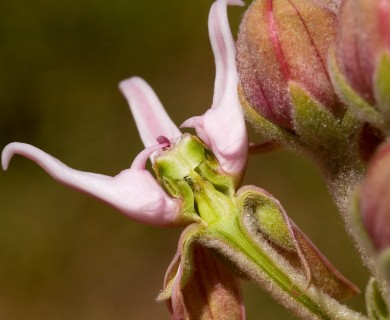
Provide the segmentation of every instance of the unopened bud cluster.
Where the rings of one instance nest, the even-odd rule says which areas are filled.
[[[335,188],[334,194],[347,198],[348,193],[364,175],[362,169],[369,160],[368,169],[359,196],[359,208],[363,224],[376,250],[380,252],[390,247],[390,145],[378,146],[390,133],[390,0],[355,0],[333,1],[295,0],[255,0],[248,9],[241,23],[237,45],[237,62],[240,82],[239,91],[248,118],[261,132],[265,137],[287,146],[300,147],[307,153],[311,152],[321,165],[332,183],[342,185],[347,177],[355,176],[347,191]]]

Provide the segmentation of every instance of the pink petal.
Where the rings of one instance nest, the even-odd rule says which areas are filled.
[[[224,319],[239,320],[245,319],[245,309],[240,285],[238,280],[214,254],[196,240],[200,236],[204,235],[203,227],[198,224],[191,224],[181,234],[176,254],[169,266],[164,279],[164,289],[160,294],[156,301],[166,301],[171,314],[171,319],[175,320],[194,319],[220,319],[222,314]]]
[[[214,90],[213,107],[219,106],[229,93],[236,91],[230,89],[236,89],[238,81],[238,77],[236,69],[235,56],[235,45],[231,33],[227,15],[227,5],[233,5],[244,6],[243,2],[239,0],[217,0],[212,6],[209,15],[209,20],[208,24],[209,30],[209,35],[214,55],[216,67],[216,74]]]
[[[192,249],[193,258],[192,265],[193,269],[188,280],[183,287],[182,282],[184,274],[184,266],[183,261],[180,262],[172,288],[171,306],[172,319],[222,319],[241,320],[245,319],[245,311],[239,282],[227,268],[206,248],[198,245]]]
[[[138,77],[133,77],[121,82],[119,86],[122,92],[130,105],[131,111],[135,120],[140,136],[146,148],[155,145],[157,137],[164,136],[170,139],[174,139],[182,135],[177,127],[170,118],[156,95],[149,85],[142,79]]]
[[[246,164],[248,144],[245,123],[237,92],[238,79],[235,60],[235,45],[231,34],[227,17],[227,4],[238,5],[242,5],[242,1],[232,0],[218,0],[212,5],[209,16],[209,29],[210,39],[215,57],[216,69],[215,89],[212,107],[203,116],[189,119],[183,123],[181,127],[192,127],[196,129],[197,133],[204,142],[208,144],[218,159],[223,170],[231,174],[241,177]]]
[[[131,168],[124,170],[114,177],[75,170],[67,166],[55,158],[35,147],[24,143],[11,143],[4,148],[2,155],[2,164],[3,170],[7,170],[10,161],[14,154],[19,154],[35,162],[51,175],[54,179],[63,184],[104,201],[122,212],[132,219],[144,223],[161,226],[170,224],[174,222],[179,211],[179,203],[168,196],[150,173],[145,168],[145,164],[151,153],[165,146],[164,144],[151,147],[141,152],[135,160]]]

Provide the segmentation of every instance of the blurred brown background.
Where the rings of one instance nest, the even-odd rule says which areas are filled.
[[[142,146],[126,103],[117,89],[118,81],[133,75],[142,76],[152,85],[175,122],[179,124],[190,116],[202,114],[211,104],[214,76],[214,65],[207,32],[207,14],[212,1],[158,0],[83,0],[77,1],[13,0],[0,3],[0,148],[13,141],[30,143],[52,154],[74,168],[112,175],[129,166]],[[180,230],[149,227],[131,221],[104,204],[57,184],[34,163],[15,156],[8,171],[0,173],[0,319],[14,320],[27,319],[52,320],[169,319],[165,305],[155,303],[154,299],[161,288],[165,271],[175,251]],[[318,170],[305,160],[286,152],[279,152],[269,155],[251,157],[245,184],[255,184],[268,190],[280,199],[292,217],[344,274],[364,289],[367,276],[322,182]],[[289,319],[294,318],[253,284],[243,284],[248,319]],[[233,7],[230,12],[235,31],[244,9]],[[363,308],[361,298],[354,298],[351,303],[359,309]]]

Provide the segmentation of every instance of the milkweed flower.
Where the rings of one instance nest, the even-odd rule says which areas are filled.
[[[14,154],[19,154],[34,161],[50,174],[53,178],[66,185],[100,199],[115,207],[131,218],[138,221],[158,225],[175,224],[179,219],[180,201],[169,197],[165,191],[144,167],[149,156],[153,160],[158,151],[175,144],[183,135],[167,114],[155,93],[144,80],[134,77],[120,83],[120,89],[129,102],[142,140],[146,148],[138,155],[129,169],[124,170],[114,177],[80,171],[72,169],[46,153],[30,145],[19,143],[11,143],[4,148],[2,156],[2,166],[5,171],[8,167],[9,162]],[[224,7],[227,1],[223,0],[215,3],[215,9],[210,11],[210,36],[216,60],[216,73],[214,98],[212,107],[202,116],[192,118],[183,123],[182,127],[193,127],[197,130],[198,134],[216,156],[222,170],[232,176],[238,181],[242,178],[247,158],[247,137],[245,124],[236,91],[237,78],[234,60],[234,43],[229,32],[228,24],[224,19]],[[230,1],[235,4],[241,4],[241,1]],[[141,190],[148,190],[147,195]]]
[[[13,155],[18,154],[33,160],[58,181],[70,187],[93,196],[113,206],[133,220],[156,226],[185,225],[176,254],[167,271],[162,292],[158,296],[158,301],[166,301],[173,319],[243,319],[245,314],[237,275],[243,275],[267,289],[287,307],[308,318],[332,318],[337,312],[339,319],[360,319],[359,315],[338,304],[336,300],[344,299],[356,293],[358,289],[340,274],[287,216],[279,202],[264,190],[251,186],[239,187],[243,176],[247,160],[248,146],[246,129],[237,91],[238,78],[235,61],[235,47],[227,19],[227,5],[243,5],[240,0],[217,0],[212,5],[209,16],[209,33],[216,64],[216,76],[212,107],[202,115],[188,119],[181,127],[194,127],[198,136],[182,133],[170,119],[153,90],[141,78],[133,77],[120,83],[120,89],[128,101],[145,148],[135,159],[130,167],[113,177],[71,169],[60,161],[33,146],[21,143],[12,143],[6,146],[2,154],[2,167],[6,170]],[[148,157],[152,163],[155,177],[144,168]]]
[[[34,161],[50,174],[57,181],[79,191],[86,193],[111,205],[133,220],[156,226],[187,224],[201,220],[194,210],[188,210],[192,203],[181,194],[169,189],[166,176],[179,175],[186,170],[193,170],[207,160],[203,153],[207,146],[215,156],[214,162],[219,163],[218,174],[227,175],[233,185],[238,185],[242,178],[247,160],[247,133],[236,89],[238,79],[236,74],[234,41],[231,35],[226,13],[226,4],[243,5],[240,0],[218,0],[211,7],[209,19],[209,32],[216,63],[215,91],[212,106],[204,115],[192,118],[183,123],[182,127],[194,127],[206,145],[188,134],[183,135],[167,114],[155,93],[145,81],[137,77],[131,78],[120,82],[120,89],[128,101],[145,148],[134,160],[131,166],[113,177],[72,169],[50,155],[35,147],[24,143],[11,143],[4,148],[2,155],[2,168],[6,170],[12,157],[17,153]],[[204,317],[224,314],[227,319],[244,319],[244,311],[241,299],[241,294],[236,278],[231,275],[221,263],[213,260],[205,248],[198,247],[194,255],[194,264],[204,264],[202,277],[207,280],[206,290],[200,297],[209,297],[210,301],[200,300],[197,306],[201,309],[202,305],[206,304]],[[175,319],[186,319],[191,310],[184,311],[195,303],[196,299],[189,305],[186,296],[201,287],[197,284],[198,274],[194,273],[195,278],[183,293],[178,285],[170,296],[171,310]],[[149,157],[154,167],[159,166],[157,179],[144,167]],[[213,168],[204,169],[204,174],[214,174],[215,164]],[[174,158],[168,169],[164,167],[164,162]],[[188,158],[192,161],[188,168]],[[164,169],[171,171],[164,174]],[[172,180],[170,187],[174,188]],[[225,309],[228,304],[229,312]]]

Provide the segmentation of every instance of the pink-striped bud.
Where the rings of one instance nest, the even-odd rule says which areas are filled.
[[[248,9],[241,23],[237,47],[237,61],[240,80],[240,84],[249,103],[261,116],[283,128],[293,131],[294,127],[293,107],[289,87],[290,83],[294,83],[308,93],[311,98],[321,104],[334,115],[338,115],[341,108],[333,89],[326,65],[329,47],[333,43],[335,34],[335,25],[337,5],[335,1],[291,0],[256,0]]]
[[[332,58],[332,77],[338,92],[341,97],[355,115],[363,121],[369,122],[375,126],[388,131],[390,120],[390,31],[390,0],[345,0],[341,7],[338,24],[338,33],[336,39],[335,54]]]
[[[367,173],[361,187],[359,199],[360,209],[363,224],[371,240],[375,250],[379,252],[390,247],[390,183],[390,143],[388,141],[380,147],[370,161]]]
[[[375,104],[374,82],[373,84],[374,75],[378,61],[382,53],[386,51],[390,53],[390,0],[345,0],[340,11],[338,33],[336,40],[336,51],[337,59],[340,68],[349,83],[365,100],[371,104]]]

